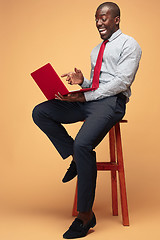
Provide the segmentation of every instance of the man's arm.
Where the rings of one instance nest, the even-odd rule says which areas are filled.
[[[141,49],[137,42],[133,39],[131,40],[126,42],[122,51],[121,56],[117,64],[114,78],[109,82],[104,83],[100,83],[99,87],[98,89],[94,91],[86,92],[84,94],[86,101],[90,101],[94,100],[101,99],[108,96],[112,96],[125,91],[130,87],[134,79],[136,73],[138,69],[139,63],[141,56]]]
[[[61,100],[61,101],[76,102],[84,102],[86,101],[83,93],[81,92],[77,92],[79,93],[69,93],[68,95],[62,96],[59,92],[58,95],[55,95],[55,99]]]

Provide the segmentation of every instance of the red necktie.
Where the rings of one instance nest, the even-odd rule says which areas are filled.
[[[92,88],[97,89],[99,86],[99,77],[102,63],[103,55],[106,43],[109,41],[107,40],[105,41],[103,41],[103,43],[101,45],[98,55],[96,63],[94,70],[92,85]]]

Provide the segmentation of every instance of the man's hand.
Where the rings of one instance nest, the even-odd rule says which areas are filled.
[[[74,85],[72,84],[77,84],[81,85],[83,83],[84,79],[84,77],[80,69],[79,71],[77,68],[73,69],[76,71],[74,72],[70,72],[62,75],[61,77],[67,77],[66,80],[67,82],[68,80],[68,84]]]
[[[77,92],[79,93],[69,93],[68,95],[62,96],[59,92],[58,95],[55,95],[55,99],[61,100],[61,101],[76,102],[84,102],[86,101],[83,93],[81,92]]]

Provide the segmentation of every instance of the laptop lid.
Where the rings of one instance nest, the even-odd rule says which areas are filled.
[[[41,90],[48,100],[54,99],[55,98],[55,94],[61,93],[61,95],[66,95],[69,93],[84,92],[94,90],[93,88],[88,88],[77,90],[69,91],[64,84],[58,75],[53,68],[50,63],[48,63],[35,71],[31,73],[32,78],[33,78]]]

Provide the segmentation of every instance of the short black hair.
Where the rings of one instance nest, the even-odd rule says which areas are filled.
[[[119,6],[115,3],[111,2],[105,2],[101,4],[100,4],[97,9],[96,11],[97,11],[102,8],[106,6],[111,10],[111,13],[113,17],[115,17],[119,16],[120,18],[120,10]]]

